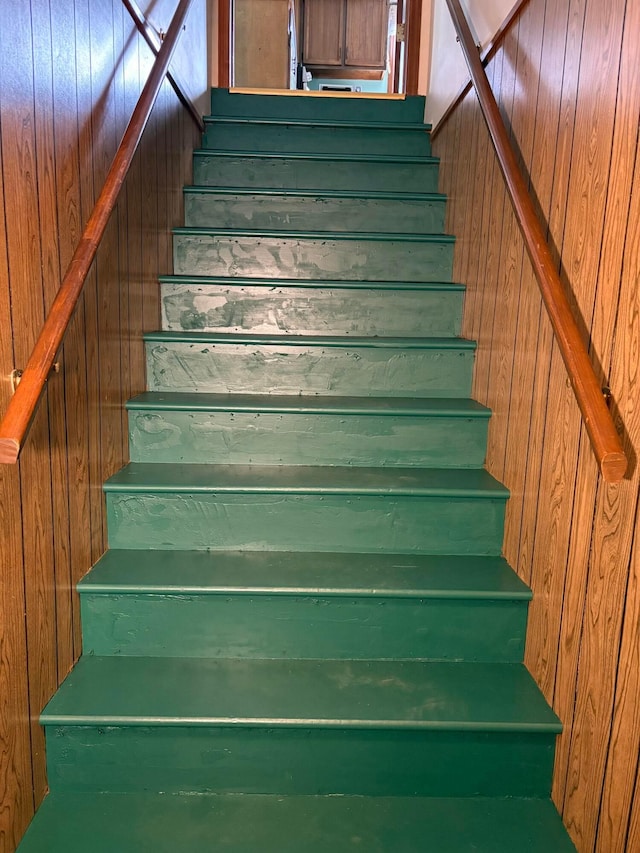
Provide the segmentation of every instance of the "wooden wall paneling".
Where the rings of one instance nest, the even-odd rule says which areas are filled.
[[[552,174],[552,190],[548,221],[548,233],[551,250],[557,254],[560,269],[560,251],[564,231],[565,213],[575,129],[574,123],[581,52],[584,3],[580,0],[568,0],[565,17],[562,4],[551,4],[552,16],[547,18],[546,31],[550,32],[559,27],[560,36],[558,48],[563,63],[561,76],[549,77],[547,73],[552,69],[542,66],[545,74],[542,89],[560,91],[560,104],[555,153],[541,162],[541,169],[551,168]],[[534,554],[538,516],[539,495],[542,491],[541,474],[547,419],[553,339],[547,314],[543,309],[535,363],[532,418],[530,426],[517,568],[521,577],[531,586],[534,567]],[[548,509],[555,511],[558,503],[554,499],[554,479],[552,470],[547,469],[551,476],[544,492],[549,503]],[[531,626],[536,622],[539,612],[544,613],[545,603],[534,601],[529,610]],[[528,640],[526,661],[535,672],[536,644]],[[555,547],[554,536],[550,536],[546,547]],[[561,393],[569,394],[565,379]],[[533,182],[535,188],[539,179],[537,174]],[[556,533],[553,524],[550,531]]]
[[[563,716],[565,729],[558,753],[554,793],[558,805],[562,803],[563,760],[571,774],[575,773],[575,757],[569,756],[574,697],[572,678],[557,678],[557,668],[564,655],[575,655],[584,613],[584,597],[589,549],[586,541],[593,518],[593,503],[597,478],[591,457],[579,456],[580,420],[559,358],[554,351],[549,395],[553,402],[554,431],[547,429],[544,453],[548,468],[554,467],[558,477],[555,490],[557,511],[553,518],[554,530],[549,530],[548,514],[541,502],[534,558],[534,589],[538,577],[544,586],[545,596],[538,625],[542,629],[531,638],[537,640],[536,674],[547,690],[556,682],[555,705]],[[588,5],[586,11],[582,40],[582,56],[575,114],[575,131],[567,205],[567,219],[562,250],[564,266],[588,329],[593,313],[605,217],[607,176],[610,165],[621,37],[622,8],[613,6],[605,12]],[[583,836],[583,819],[590,823],[593,819],[582,814],[574,821],[567,810],[567,796],[565,791],[564,817],[575,840]],[[549,535],[554,535],[556,547],[549,549]],[[591,767],[590,786],[596,777]],[[577,783],[569,781],[569,791]],[[543,485],[546,466],[543,459]]]
[[[129,382],[130,394],[134,395],[144,390],[145,365],[143,344],[140,333],[143,327],[143,304],[144,300],[142,250],[142,204],[143,200],[142,181],[143,157],[141,148],[136,153],[126,184],[126,195],[128,234],[127,252],[129,285],[129,302],[128,309],[129,329],[128,340],[129,346],[128,361],[124,368],[129,371]],[[143,85],[140,79],[140,51],[145,49],[136,36],[133,23],[125,19],[126,47],[124,60],[125,70],[125,89],[124,98],[126,115],[131,116]]]
[[[0,635],[0,803],[0,853],[11,853],[32,816],[34,807],[32,770],[30,756],[29,694],[27,666],[27,640],[25,612],[24,569],[19,469],[14,466],[2,466],[0,473],[0,530],[2,545],[0,549],[0,624],[2,628]],[[15,364],[12,337],[4,332],[11,326],[11,305],[4,204],[0,204],[0,321],[3,332],[0,336],[0,372],[4,378],[9,375]],[[4,412],[11,393],[10,382],[5,378],[0,384],[0,404]],[[2,130],[0,126],[0,199],[4,196],[2,141]],[[0,114],[3,106],[0,86]],[[0,46],[3,40],[0,33]]]
[[[482,268],[473,271],[477,293],[475,304],[469,306],[469,317],[468,321],[471,337],[479,342],[474,375],[474,386],[475,392],[483,403],[487,403],[486,380],[480,381],[486,372],[483,366],[489,356],[490,337],[484,334],[484,327],[487,323],[487,318],[493,319],[493,307],[495,303],[495,282],[497,274],[496,260],[499,256],[502,224],[506,199],[505,187],[498,170],[497,160],[489,139],[488,131],[483,119],[482,130],[489,150],[489,172],[491,176],[491,184],[486,209],[482,211],[483,219],[483,238],[486,244],[483,251]],[[501,52],[491,63],[493,72],[492,84],[499,103],[502,93],[504,56]],[[479,111],[479,105],[476,101],[475,109]]]
[[[465,248],[464,230],[468,223],[467,217],[462,215],[459,221],[455,223],[456,227],[456,241],[453,259],[453,276],[456,281],[466,281]],[[467,190],[467,183],[471,166],[468,160],[458,161],[458,167],[456,171],[457,187],[454,191],[456,199],[456,206],[462,214],[460,203],[463,198],[466,202]],[[470,140],[473,132],[473,111],[471,107],[472,94],[467,102],[466,98],[461,106],[460,129],[460,137],[465,140]]]
[[[593,786],[594,771],[599,780],[604,776],[610,739],[618,654],[638,490],[638,468],[617,489],[611,489],[599,484],[594,518],[586,599],[578,598],[577,604],[585,613],[578,660],[575,648],[564,642],[564,619],[561,630],[559,670],[564,676],[555,695],[564,695],[566,704],[569,672],[577,671],[577,697],[571,747],[572,757],[565,796],[565,817],[590,844],[597,837],[600,794]],[[612,63],[606,69],[618,86],[602,96],[615,118],[602,243],[600,249],[597,283],[598,288],[591,334],[593,347],[606,375],[611,371],[611,381],[625,416],[625,429],[632,435],[638,435],[636,364],[630,365],[626,349],[637,335],[635,321],[638,268],[633,268],[634,246],[629,238],[637,227],[629,215],[628,187],[633,186],[640,98],[634,78],[637,59],[638,10],[626,10],[623,4],[613,18],[626,26],[621,47],[616,43],[616,27],[601,17],[593,36],[609,31],[612,42],[608,47],[619,60],[619,72]],[[591,460],[587,445],[583,440],[578,467],[580,472],[590,467]],[[625,251],[628,258],[625,268],[625,294],[616,317]],[[623,333],[615,338],[621,346],[612,365],[610,359],[614,337],[614,323]],[[603,105],[595,102],[594,115],[599,115]],[[563,668],[563,654],[568,651],[568,667]],[[627,236],[626,222],[631,222],[631,234]],[[574,524],[574,538],[579,538],[578,530]],[[575,635],[574,625],[570,623],[571,634]],[[576,591],[583,596],[583,588]]]
[[[467,280],[473,280],[473,285],[468,295],[468,305],[466,309],[470,317],[475,316],[475,305],[483,289],[482,258],[486,261],[486,242],[482,239],[483,227],[492,214],[491,209],[487,210],[491,203],[491,185],[487,186],[486,172],[493,158],[489,135],[481,115],[478,115],[476,152],[472,167],[473,178],[470,182],[470,202],[473,212],[470,225],[468,241]],[[492,83],[495,65],[487,70]],[[474,112],[480,113],[479,104],[474,102]]]
[[[121,376],[120,309],[121,287],[118,271],[119,246],[118,219],[119,212],[116,207],[108,223],[96,258],[99,336],[100,410],[100,435],[102,464],[101,483],[123,465],[122,447],[123,443],[121,411]],[[94,176],[94,190],[96,198],[101,191],[119,144],[118,119],[116,100],[117,57],[114,48],[114,0],[93,1],[90,7],[91,46],[93,55],[102,57],[100,68],[92,72],[92,90],[93,106],[92,115],[94,138],[101,140],[94,150],[93,162]],[[105,548],[106,544],[106,513],[103,513]]]
[[[523,295],[522,284],[525,249],[523,240],[512,206],[509,200],[503,233],[500,260],[501,279],[494,322],[492,354],[488,372],[488,398],[496,413],[495,422],[489,434],[488,454],[494,475],[504,481],[508,434],[512,416],[510,409],[521,385],[520,366],[514,356],[516,349],[517,320]],[[544,6],[540,3],[528,5],[508,35],[513,37],[515,45],[508,36],[504,43],[507,50],[511,44],[514,53],[508,60],[514,64],[516,85],[510,117],[511,136],[520,158],[520,166],[526,176],[530,166],[535,136],[535,123],[544,18]]]
[[[123,404],[131,395],[131,370],[129,360],[130,339],[129,300],[130,278],[128,260],[129,225],[128,220],[128,178],[121,191],[116,211],[118,232],[118,279],[120,291],[119,305],[120,309],[120,381],[120,406],[119,404],[121,447],[119,453],[123,460],[129,460],[127,412]],[[126,62],[127,40],[137,40],[137,36],[134,32],[132,19],[121,3],[115,0],[113,8],[114,18],[114,52],[117,62],[114,74],[115,94],[115,110],[118,141],[121,139],[130,117],[126,109]]]
[[[505,482],[509,484],[511,496],[506,508],[504,554],[514,567],[527,565],[529,554],[520,539],[527,465],[523,463],[523,446],[526,452],[531,444],[538,448],[541,441],[533,442],[535,423],[538,436],[546,407],[546,396],[535,395],[536,387],[540,392],[540,383],[536,383],[537,353],[550,353],[551,331],[529,259],[525,254],[523,263],[520,299],[514,348],[514,369],[517,380],[512,386],[505,457]],[[544,8],[544,22],[536,105],[534,139],[529,170],[531,185],[544,221],[549,223],[555,169],[548,167],[553,162],[557,144],[561,93],[555,81],[562,80],[566,26],[569,0],[560,0]],[[530,92],[524,92],[521,97],[528,100]],[[546,360],[548,373],[548,354]]]
[[[493,177],[497,190],[497,199],[491,198],[492,213],[489,225],[486,259],[486,268],[483,272],[480,284],[480,300],[474,311],[478,325],[474,325],[474,331],[477,335],[478,345],[473,387],[478,400],[494,409],[494,414],[489,425],[489,442],[496,425],[496,419],[499,415],[495,405],[495,400],[490,399],[489,374],[493,348],[492,332],[494,327],[496,308],[507,297],[502,291],[504,284],[504,272],[501,259],[505,223],[512,214],[510,203],[507,197],[505,185],[497,168],[494,165]],[[502,61],[497,67],[494,81],[496,100],[508,127],[515,89],[515,61],[510,61],[511,53],[515,54],[515,47],[506,48],[503,44]],[[488,133],[483,119],[483,134]],[[492,463],[490,458],[487,454],[487,462]]]
[[[157,293],[158,257],[157,158],[157,103],[152,112],[140,146],[141,168],[142,179],[141,184],[142,197],[141,204],[143,241],[142,246],[142,274],[143,300],[142,308],[143,326],[145,331],[158,328],[158,300]],[[153,66],[153,53],[143,44],[140,51],[140,82],[143,87]]]
[[[475,205],[475,215],[479,217],[480,228],[476,238],[479,244],[478,262],[473,272],[475,298],[467,305],[469,336],[474,340],[478,340],[481,328],[483,295],[487,277],[487,260],[489,252],[491,224],[496,213],[494,206],[496,183],[500,189],[501,182],[496,158],[487,128],[483,124],[481,132],[481,147],[484,153],[479,162],[484,173],[485,190],[482,196],[480,209]],[[492,60],[486,68],[490,86],[494,87],[502,75],[502,61]]]
[[[99,351],[98,346],[99,336],[97,290],[97,266],[94,261],[84,285],[85,349],[87,388],[88,431],[87,436],[89,465],[88,478],[90,507],[89,524],[91,548],[90,563],[95,563],[105,549],[103,509],[100,419]],[[75,0],[75,20],[77,68],[78,72],[77,85],[78,115],[79,132],[78,137],[80,180],[81,214],[82,228],[86,224],[94,205],[93,151],[94,145],[92,110],[90,33],[88,0]],[[96,137],[95,144],[100,144]]]
[[[2,82],[11,97],[3,101],[2,134],[5,197],[19,201],[20,215],[6,215],[7,252],[11,285],[12,321],[21,334],[14,338],[14,352],[17,365],[25,365],[43,319],[44,309],[42,288],[34,117],[34,75],[31,12],[28,0],[21,0],[12,5],[12,14],[5,16],[2,28]],[[47,448],[49,440],[47,399],[43,400],[32,426],[29,446],[24,452],[20,466],[29,672],[29,695],[31,722],[31,743],[35,801],[40,802],[46,790],[43,734],[37,720],[38,714],[57,684],[55,603],[53,557],[51,474]]]
[[[460,140],[463,109],[459,109],[452,120],[442,131],[446,136],[441,135],[439,139],[433,140],[434,153],[444,157],[448,160],[449,166],[448,170],[439,174],[439,190],[447,195],[446,215],[445,226],[447,233],[456,235],[458,222],[463,218],[458,206],[459,196],[459,183],[461,167],[458,155]],[[456,275],[455,267],[457,258],[457,254],[454,250],[454,279]]]
[[[626,842],[625,851],[632,851],[640,848],[640,764],[639,762],[634,788],[634,795]]]
[[[41,264],[46,317],[58,290],[61,280],[58,233],[53,96],[53,62],[49,2],[32,5],[35,111],[34,115],[41,252]],[[74,661],[73,650],[73,617],[69,512],[69,486],[67,460],[67,435],[65,401],[64,347],[59,355],[60,373],[52,376],[47,389],[49,419],[55,590],[55,614],[57,638],[57,676],[59,681],[68,673]]]
[[[170,269],[171,242],[168,230],[170,226],[170,215],[168,194],[167,189],[169,184],[168,161],[169,157],[168,140],[168,105],[167,100],[169,83],[165,80],[160,91],[157,104],[155,110],[157,114],[157,170],[158,191],[157,195],[158,235],[158,273],[168,273]]]
[[[86,521],[89,517],[89,467],[87,385],[85,341],[84,300],[82,296],[66,335],[63,359],[66,423],[66,451],[69,487],[68,496],[73,628],[73,657],[77,658],[81,648],[79,609],[75,583],[89,567],[91,558],[90,528]],[[74,10],[72,4],[54,3],[50,5],[50,15],[53,55],[53,90],[55,130],[54,134],[59,258],[61,276],[65,272],[80,237],[81,223],[81,206],[79,180],[78,115],[76,88],[77,75]]]
[[[620,515],[621,533],[630,545],[629,576],[624,596],[624,616],[616,686],[612,728],[605,773],[596,848],[597,852],[634,850],[624,845],[633,797],[633,786],[640,750],[640,563],[638,552],[638,530],[640,526],[640,512],[637,508],[633,523],[627,506],[628,515]],[[616,323],[617,329],[612,357],[611,380],[616,392],[621,420],[629,437],[638,435],[637,414],[639,400],[637,353],[640,308],[638,289],[640,285],[640,159],[635,151],[635,174],[631,183],[632,193],[622,274],[622,297]],[[623,61],[620,90],[636,95],[637,89],[628,78],[629,65]],[[637,25],[637,9],[628,11],[625,26],[625,41]],[[637,492],[637,462],[632,481]],[[632,526],[634,539],[629,541],[629,530]],[[634,122],[625,122],[629,131]]]

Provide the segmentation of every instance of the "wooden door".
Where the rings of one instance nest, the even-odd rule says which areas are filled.
[[[386,51],[388,24],[388,0],[347,0],[346,7],[345,65],[356,67],[365,67],[384,68],[386,64]]]
[[[339,66],[343,64],[344,12],[344,0],[306,0],[304,14],[304,64],[311,66]]]

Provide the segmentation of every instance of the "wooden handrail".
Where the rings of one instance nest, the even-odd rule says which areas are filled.
[[[606,482],[618,482],[623,479],[627,466],[627,459],[588,353],[585,343],[573,313],[527,187],[521,172],[503,120],[483,67],[477,47],[459,0],[446,0],[480,104],[516,216],[570,381],[601,473]]]
[[[87,223],[18,385],[0,425],[0,463],[16,463],[67,328],[75,310],[90,268],[156,100],[183,27],[192,0],[180,0],[154,64],[119,146],[101,192]]]

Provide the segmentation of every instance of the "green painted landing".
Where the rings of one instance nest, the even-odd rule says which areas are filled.
[[[296,797],[236,795],[70,794],[50,794],[38,813],[21,848],[21,853],[150,853],[249,853],[404,853],[570,853],[573,849],[553,805],[544,799],[516,799],[373,798],[334,796]]]

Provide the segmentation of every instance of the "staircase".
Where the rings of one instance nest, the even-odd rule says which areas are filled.
[[[489,412],[469,398],[475,345],[458,337],[464,290],[451,282],[453,239],[443,234],[444,207],[419,98],[393,99],[249,95],[216,90],[201,150],[194,152],[194,186],[185,189],[185,226],[174,231],[174,274],[162,278],[163,329],[146,338],[149,390],[129,403],[131,463],[105,484],[110,549],[80,584],[85,654],[41,715],[46,729],[50,793],[27,832],[19,853],[347,853],[463,853],[559,853],[574,850],[549,799],[555,738],[561,727],[522,664],[529,591],[500,556],[507,490],[482,469]]]

